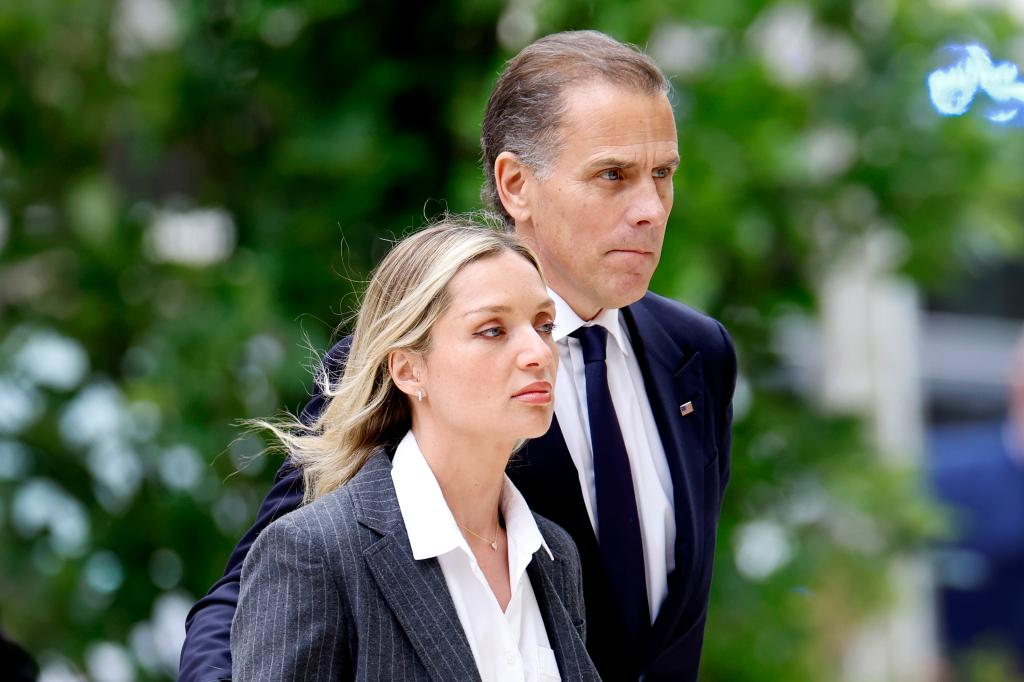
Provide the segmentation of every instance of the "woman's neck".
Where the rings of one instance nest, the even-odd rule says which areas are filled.
[[[413,421],[413,432],[420,450],[435,476],[456,522],[473,533],[489,539],[496,534],[500,498],[504,483],[504,471],[516,443],[501,443],[463,433],[454,433],[423,421]]]

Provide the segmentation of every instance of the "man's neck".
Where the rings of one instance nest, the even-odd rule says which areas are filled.
[[[564,314],[567,308],[580,319],[584,323],[590,322],[597,318],[605,309],[600,307],[595,309],[592,305],[581,306],[573,304],[573,301],[565,297],[562,292],[550,285],[548,287],[549,294],[556,300],[556,308],[561,310]]]

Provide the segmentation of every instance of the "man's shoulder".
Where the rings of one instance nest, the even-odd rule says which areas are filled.
[[[317,378],[317,384],[327,384],[332,385],[342,378],[353,338],[349,334],[336,342],[321,359]]]
[[[643,298],[628,307],[632,313],[640,332],[644,333],[644,326],[650,324],[658,325],[673,339],[685,341],[689,345],[705,352],[709,351],[731,349],[731,340],[723,325],[714,318],[676,300],[648,291]]]

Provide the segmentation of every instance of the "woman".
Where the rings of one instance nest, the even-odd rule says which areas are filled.
[[[554,312],[535,255],[514,236],[450,219],[401,241],[376,269],[362,303],[343,378],[328,390],[330,402],[313,426],[268,424],[303,469],[307,505],[270,525],[258,538],[244,564],[239,603],[230,635],[234,679],[399,680],[598,680],[585,651],[581,573],[576,549],[566,532],[532,513],[503,470],[521,439],[544,435],[551,421],[557,357],[551,335]]]

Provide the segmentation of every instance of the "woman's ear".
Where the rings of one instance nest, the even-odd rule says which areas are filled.
[[[388,369],[392,380],[399,389],[405,394],[415,398],[424,394],[424,388],[421,381],[424,372],[422,356],[404,349],[391,351],[388,358]]]
[[[496,187],[499,199],[507,212],[518,225],[529,220],[531,216],[529,196],[529,191],[533,178],[533,172],[521,162],[515,152],[503,151],[496,158],[494,164],[494,172]]]

